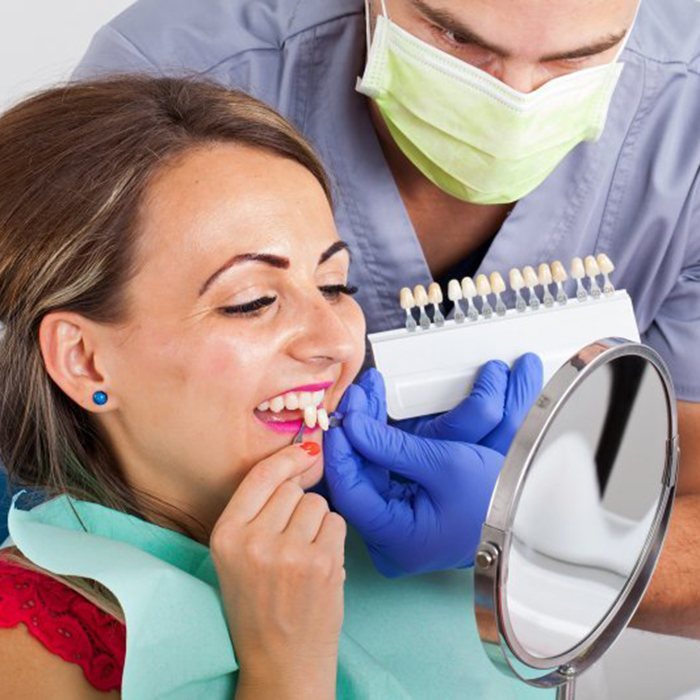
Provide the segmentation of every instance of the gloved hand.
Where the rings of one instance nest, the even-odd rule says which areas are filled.
[[[442,414],[398,421],[393,425],[415,435],[436,439],[452,440],[479,444],[490,447],[505,455],[509,448],[514,436],[542,387],[542,363],[537,355],[529,353],[518,358],[510,371],[502,361],[490,361],[482,366],[469,396],[461,401],[454,409]]]
[[[364,378],[364,385],[375,384],[367,393],[361,386],[353,385],[347,391],[338,409],[344,416],[342,425],[327,432],[324,439],[325,480],[334,508],[359,531],[378,570],[385,575],[394,576],[446,569],[472,564],[493,487],[503,461],[503,455],[488,448],[458,442],[417,437],[386,424],[383,384],[380,373],[373,372],[370,379]]]

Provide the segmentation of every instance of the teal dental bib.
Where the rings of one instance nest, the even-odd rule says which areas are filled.
[[[127,646],[122,688],[123,700],[233,700],[237,666],[218,589],[217,579],[208,548],[182,535],[110,509],[63,496],[24,512],[13,505],[8,522],[11,537],[3,546],[16,545],[29,560],[55,574],[81,576],[101,582],[116,596],[126,616]],[[376,571],[358,534],[349,528],[346,546],[345,616],[340,641],[336,693],[337,700],[406,700],[438,697],[447,700],[470,697],[492,700],[546,700],[554,695],[509,679],[494,668],[483,652],[474,624],[472,574],[467,569],[388,580]]]
[[[11,536],[1,546],[16,546],[33,563],[57,575],[79,576],[95,580],[107,587],[118,599],[126,618],[127,648],[121,693],[124,700],[231,700],[234,696],[237,665],[218,588],[217,576],[207,547],[180,534],[106,507],[62,496],[27,511],[16,508],[16,495],[7,521]],[[392,675],[383,668],[352,638],[341,635],[336,698],[371,700],[411,698]]]
[[[237,666],[217,586],[216,574],[206,547],[180,534],[99,505],[80,501],[63,496],[26,511],[15,508],[16,495],[8,520],[10,536],[3,546],[15,544],[28,559],[52,573],[90,578],[106,586],[118,599],[126,618],[127,646],[121,696],[126,700],[165,698],[176,700],[230,700],[233,696]]]

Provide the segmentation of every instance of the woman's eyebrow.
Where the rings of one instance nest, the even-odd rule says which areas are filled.
[[[290,260],[285,257],[272,254],[262,253],[246,253],[236,255],[226,262],[211,275],[204,283],[200,289],[198,296],[202,296],[220,275],[234,266],[246,262],[258,262],[279,269],[288,269],[290,266]],[[331,257],[343,249],[350,253],[348,244],[343,241],[337,241],[321,254],[318,263],[320,265],[327,261]]]
[[[225,263],[212,274],[204,283],[200,289],[198,296],[202,296],[218,277],[223,273],[232,267],[240,263],[253,261],[262,263],[278,269],[289,269],[290,263],[288,258],[271,254],[261,253],[246,253],[234,256]]]
[[[343,250],[347,251],[350,256],[350,250],[348,244],[343,241],[336,241],[325,251],[321,255],[317,264],[320,265],[327,261],[330,257]]]

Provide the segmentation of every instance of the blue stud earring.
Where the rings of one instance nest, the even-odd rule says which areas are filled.
[[[103,391],[97,391],[92,394],[92,399],[95,404],[99,406],[102,406],[106,404],[108,400],[108,395]]]

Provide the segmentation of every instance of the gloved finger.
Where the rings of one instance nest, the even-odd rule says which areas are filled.
[[[504,415],[504,408],[508,386],[509,370],[507,365],[499,360],[492,360],[482,366],[474,383],[471,393],[454,408],[423,425],[416,434],[432,439],[451,440],[472,443],[478,443],[499,425]]]
[[[372,480],[362,467],[361,459],[354,451],[343,432],[342,428],[338,427],[327,432],[324,439],[324,477],[332,503],[335,509],[362,534],[384,524],[389,517],[386,501],[378,491]]]
[[[337,411],[344,416],[349,412],[359,413],[365,415],[370,415],[371,409],[366,393],[358,385],[354,384],[348,387],[338,407]],[[363,472],[372,482],[376,490],[380,495],[385,496],[389,490],[390,484],[390,479],[389,474],[385,469],[372,465],[363,465]],[[335,428],[326,433],[324,440],[324,448],[330,436],[338,430]],[[355,455],[355,459],[361,459],[360,455]],[[334,444],[332,439],[329,444]]]
[[[365,414],[349,412],[345,417],[342,428],[351,446],[370,462],[374,463],[421,485],[433,496],[447,495],[454,488],[453,479],[456,471],[467,474],[470,463],[476,462],[480,465],[480,459],[475,456],[471,447],[463,443],[434,440],[412,435],[401,430],[375,420]]]
[[[528,353],[518,358],[511,369],[506,396],[503,418],[501,422],[481,443],[485,446],[490,447],[505,455],[508,451],[515,435],[541,390],[543,381],[543,371],[541,359],[536,354]]]
[[[359,378],[355,383],[363,389],[367,398],[370,416],[376,419],[384,422],[387,420],[386,397],[386,391],[383,377],[379,371],[374,368],[368,368]]]

